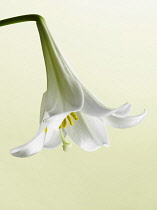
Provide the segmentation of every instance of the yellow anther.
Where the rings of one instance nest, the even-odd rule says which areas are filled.
[[[47,126],[44,130],[45,133],[47,133],[48,129],[47,130]]]
[[[67,127],[67,122],[66,118],[65,118],[62,123],[62,127],[65,127],[63,128]]]
[[[67,118],[68,119],[70,124],[73,125],[74,125],[74,121],[73,123],[71,116],[70,118],[70,115],[68,115]]]
[[[62,123],[59,127],[60,130],[62,127]]]
[[[74,123],[71,117],[72,116],[75,120],[79,120],[78,116],[76,115],[76,113],[72,112],[70,113],[70,115],[67,116],[67,119],[66,118],[62,121],[61,125],[59,126],[59,129],[66,128],[67,126],[69,124],[67,123],[67,119],[68,119],[68,121],[69,121],[70,125],[74,125]],[[70,116],[70,115],[72,115]]]
[[[79,120],[78,115],[77,117],[76,113],[72,112],[70,114],[75,120]]]

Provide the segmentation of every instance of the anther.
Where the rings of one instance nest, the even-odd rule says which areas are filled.
[[[48,129],[47,130],[47,126],[44,130],[45,133],[47,133]]]
[[[70,114],[75,120],[79,120],[78,115],[77,117],[76,113],[72,112]]]
[[[66,118],[65,118],[62,123],[62,127],[65,127],[63,128],[67,127],[67,122]]]
[[[73,122],[71,117],[70,116],[69,114],[67,117],[67,118],[70,124],[73,125],[74,125],[74,122]]]
[[[59,127],[60,130],[62,127],[62,123]]]

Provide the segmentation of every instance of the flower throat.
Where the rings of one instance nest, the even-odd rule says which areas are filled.
[[[73,117],[75,121],[76,120],[79,120],[78,116],[75,114],[77,113],[71,112],[70,115],[69,115],[64,119],[59,127],[60,135],[60,136],[62,140],[63,145],[62,146],[64,151],[68,151],[71,147],[72,146],[71,143],[66,142],[66,141],[63,134],[62,129],[62,128],[66,128],[68,124],[68,120],[70,124],[70,125],[74,125],[74,123],[72,119]]]
[[[75,114],[77,113],[71,112],[70,115],[69,115],[65,118],[64,119],[59,127],[60,136],[63,144],[62,146],[64,151],[68,151],[69,147],[70,149],[72,145],[71,144],[71,143],[66,142],[65,138],[63,134],[62,128],[66,128],[68,124],[68,120],[69,122],[69,124],[73,126],[74,124],[73,119],[75,120],[79,120],[78,116]],[[47,126],[44,130],[44,131],[46,134],[48,130]]]

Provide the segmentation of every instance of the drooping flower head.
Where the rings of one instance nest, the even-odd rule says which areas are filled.
[[[131,110],[131,105],[127,103],[117,108],[113,109],[107,107],[85,87],[76,74],[61,51],[52,37],[44,20],[41,16],[37,21],[37,25],[40,37],[44,58],[46,67],[47,79],[47,89],[42,98],[40,114],[40,125],[36,135],[30,142],[11,150],[11,154],[17,157],[27,157],[39,152],[42,148],[53,149],[57,147],[61,144],[63,144],[63,150],[66,151],[71,147],[71,144],[66,142],[65,137],[68,135],[74,142],[87,151],[94,151],[103,145],[107,147],[110,145],[109,138],[104,124],[108,124],[113,127],[118,128],[128,128],[136,125],[144,119],[146,113],[145,111],[141,114],[137,116],[128,116]]]

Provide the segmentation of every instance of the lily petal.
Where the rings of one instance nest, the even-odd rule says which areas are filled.
[[[56,131],[63,120],[67,115],[67,113],[63,113],[56,116],[53,116],[50,121],[48,120],[45,121],[45,119],[49,119],[49,115],[48,112],[45,112],[42,122],[38,131],[36,135],[32,140],[27,143],[23,145],[18,147],[11,150],[11,154],[14,156],[24,158],[24,157],[28,157],[37,153],[41,151],[39,150],[42,150],[43,146],[47,148],[50,148],[51,146],[51,149],[58,146],[60,142],[59,142],[55,139],[55,142],[54,139],[50,137],[53,133],[54,136],[55,131]],[[44,130],[46,127],[48,131],[45,134]],[[48,133],[48,138],[47,136]]]
[[[71,72],[69,71],[60,58],[55,48],[53,39],[50,35],[48,30],[46,24],[42,22],[37,23],[37,24],[40,36],[43,52],[46,66],[47,74],[47,90],[45,94],[45,107],[48,112],[49,112],[50,116],[56,115],[64,112],[75,111],[76,111],[80,110],[83,104],[84,98],[82,89],[80,85]]]
[[[40,124],[41,124],[44,116],[45,110],[45,96],[46,92],[44,93],[43,94],[41,103],[40,112]]]
[[[108,116],[115,113],[121,112],[121,111],[126,109],[127,107],[128,109],[129,104],[127,103],[117,108],[113,109],[110,108],[106,106],[93,94],[83,87],[84,95],[84,104],[81,110],[81,112],[85,113],[86,114],[98,117],[103,117]]]
[[[120,118],[126,117],[130,112],[132,107],[130,106],[132,105],[127,103],[116,109],[112,109],[105,106],[94,94],[89,91],[81,81],[71,65],[68,60],[59,47],[55,40],[54,45],[54,47],[59,56],[67,70],[73,74],[74,78],[79,82],[82,87],[84,94],[84,103],[83,107],[81,111],[87,114],[94,116],[98,116],[102,117],[111,115],[111,117],[109,117],[114,119],[114,115],[115,117],[115,119],[119,117]],[[138,119],[137,121],[140,121],[140,115]],[[143,116],[142,114],[141,119],[142,117],[141,121],[145,115]],[[117,127],[121,127],[119,124],[119,126],[114,125]],[[130,122],[132,118],[132,117],[130,118],[129,116]],[[122,125],[125,127],[127,127],[127,125]],[[137,124],[140,122],[133,123]],[[51,33],[49,33],[50,35],[51,37]],[[127,122],[127,118],[125,118],[126,120]],[[130,127],[129,124],[128,127]],[[109,119],[108,121],[110,121]],[[132,126],[134,126],[133,124]]]
[[[118,117],[125,117],[131,112],[132,108],[131,104],[126,104],[129,106],[126,106],[114,113],[111,115]]]
[[[57,115],[55,115],[49,118],[44,119],[43,121],[46,122],[47,126],[47,132],[44,143],[44,148],[49,149],[53,149],[59,146],[61,143],[62,142],[61,139],[59,131],[59,127],[64,119],[65,118],[71,113],[69,112],[65,113],[64,113]],[[64,136],[65,134],[63,130]]]
[[[45,137],[45,133],[44,131],[45,125],[42,123],[36,135],[32,140],[25,144],[16,148],[13,149],[9,152],[14,156],[22,158],[27,157],[28,157],[39,152],[41,150],[42,150],[44,142]]]
[[[50,125],[49,127],[48,125],[48,131],[46,137],[45,136],[44,148],[49,149],[54,149],[60,145],[62,141],[61,142],[60,132],[59,134],[59,129],[51,129]]]
[[[79,120],[75,121],[75,125],[69,127],[65,129],[70,138],[83,149],[90,152],[96,150],[103,145],[104,145],[107,147],[110,145],[109,140],[109,138],[103,120],[100,119],[96,117],[91,116],[77,112],[77,117],[78,115]]]
[[[102,103],[94,94],[89,91],[81,81],[71,65],[59,47],[56,43],[56,40],[54,43],[54,46],[58,54],[58,55],[69,72],[71,72],[76,80],[79,82],[83,90],[84,94],[84,104],[81,110],[81,112],[83,112],[89,115],[95,116],[98,117],[107,116],[111,114],[121,117],[126,116],[131,110],[131,105],[127,103],[115,109],[113,109],[109,108]],[[51,34],[50,35],[51,37]]]
[[[146,114],[146,112],[145,110],[142,114],[135,116],[129,116],[121,118],[120,117],[112,116],[105,117],[104,119],[107,124],[115,128],[127,128],[135,126],[141,122],[144,118]]]

